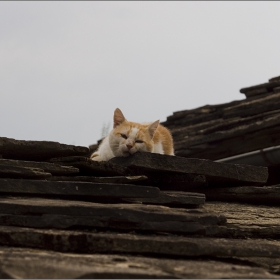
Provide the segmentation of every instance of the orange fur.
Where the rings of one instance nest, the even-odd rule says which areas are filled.
[[[162,141],[163,151],[164,149],[164,154],[169,155],[174,155],[173,142],[172,136],[169,130],[165,127],[161,125],[159,125],[156,130],[153,139],[154,143],[159,143],[157,142]]]

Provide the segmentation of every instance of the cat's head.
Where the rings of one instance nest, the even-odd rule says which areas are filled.
[[[152,152],[154,145],[153,138],[156,130],[159,124],[159,120],[153,123],[149,124],[141,124],[127,121],[124,116],[121,110],[117,108],[114,112],[114,127],[109,136],[110,147],[113,153],[117,157],[125,157],[135,153],[138,151],[143,152]]]

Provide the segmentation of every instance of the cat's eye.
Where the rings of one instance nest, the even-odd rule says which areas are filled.
[[[120,134],[122,138],[127,139],[127,136],[124,134]]]
[[[136,140],[135,143],[143,143],[143,140]]]

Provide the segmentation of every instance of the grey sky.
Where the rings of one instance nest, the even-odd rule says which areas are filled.
[[[163,121],[175,111],[191,109],[208,104],[217,104],[245,98],[238,92],[240,88],[264,82],[269,78],[280,75],[279,51],[280,47],[280,2],[154,2],[147,1],[137,2],[90,2],[54,2],[37,1],[23,2],[0,1],[0,8],[0,136],[26,140],[49,140],[63,143],[88,146],[101,138],[102,125],[111,123],[114,108],[119,107],[130,121],[145,122],[159,120]]]

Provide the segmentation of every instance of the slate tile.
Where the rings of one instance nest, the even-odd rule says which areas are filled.
[[[71,175],[79,173],[79,169],[69,166],[63,166],[56,164],[45,162],[26,161],[16,160],[10,160],[0,159],[0,168],[4,166],[11,166],[27,168],[35,168],[40,169],[44,171],[53,175]]]
[[[214,231],[219,231],[219,226],[226,223],[226,220],[222,214],[217,215],[208,211],[201,209],[193,209],[171,208],[163,206],[132,204],[101,204],[88,202],[44,199],[40,198],[19,198],[14,197],[10,198],[0,198],[0,207],[1,211],[0,218],[0,225],[7,225],[40,228],[58,228],[63,229],[79,227],[94,228],[102,228],[120,230],[136,230],[152,232],[175,232],[192,234],[197,233],[204,235]]]
[[[145,170],[149,172],[175,173],[186,174],[205,175],[207,182],[223,183],[222,182],[241,184],[239,183],[248,184],[262,184],[266,183],[268,176],[268,172],[266,167],[262,167],[246,165],[226,164],[200,159],[190,158],[186,158],[175,156],[170,156],[158,154],[146,153],[136,153],[129,157],[117,157],[110,160],[109,162],[123,166],[132,170],[136,170],[142,174],[145,174]]]
[[[1,261],[0,274],[2,278],[27,278],[38,279],[42,278],[67,279],[81,278],[98,279],[119,279],[123,278],[128,279],[143,279],[147,278],[166,279],[174,278],[191,279],[196,278],[200,279],[215,278],[213,279],[228,278],[232,279],[241,278],[250,278],[277,279],[279,275],[271,274],[264,269],[259,267],[251,267],[247,264],[236,264],[229,261],[207,260],[190,260],[163,258],[132,256],[126,256],[115,254],[98,254],[88,255],[51,252],[40,250],[17,248],[0,248],[0,263]]]
[[[48,160],[55,157],[72,156],[80,156],[89,154],[89,149],[87,147],[77,146],[71,145],[61,144],[57,142],[49,141],[33,141],[17,140],[10,138],[0,137],[0,153],[4,159],[8,159],[31,160],[39,161]]]
[[[14,166],[8,166],[0,165],[0,178],[17,178],[36,179],[45,179],[52,176],[50,173],[44,172],[44,170],[37,168],[33,168]]]

